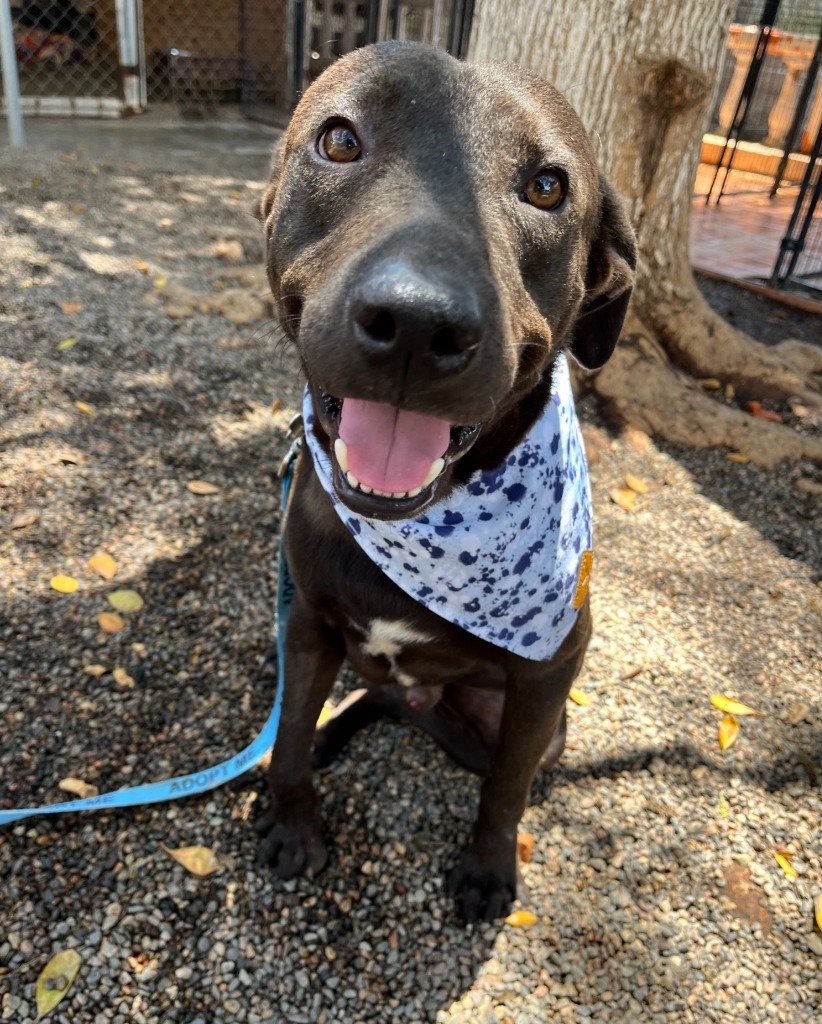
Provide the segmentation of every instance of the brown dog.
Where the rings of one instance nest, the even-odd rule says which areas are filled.
[[[516,831],[536,768],[555,762],[565,745],[565,702],[591,636],[586,587],[591,555],[587,476],[567,381],[566,348],[584,367],[600,367],[613,351],[626,312],[636,259],[634,237],[616,196],[598,173],[589,140],[573,110],[550,85],[514,65],[465,65],[432,47],[393,43],[362,48],[334,64],[306,93],[295,112],[263,203],[269,277],[284,332],[298,353],[308,384],[304,409],[308,447],[298,461],[284,527],[284,545],[296,591],[288,627],[282,720],[270,767],[271,810],[260,823],[262,859],[282,877],[319,872],[327,860],[311,777],[313,764],[327,764],[358,728],[387,713],[427,730],[458,762],[485,776],[474,834],[448,880],[462,916],[469,920],[502,916],[516,893]],[[372,687],[350,695],[319,731],[314,725],[344,658]]]

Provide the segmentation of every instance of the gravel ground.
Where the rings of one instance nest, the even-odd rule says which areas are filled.
[[[478,783],[448,762],[427,738],[387,723],[360,737],[318,782],[334,858],[320,879],[281,884],[253,865],[260,768],[205,797],[122,812],[29,820],[0,832],[0,1020],[33,1021],[35,979],[51,953],[70,946],[83,957],[77,982],[50,1019],[63,1022],[276,1022],[508,1022],[806,1022],[822,1010],[822,937],[812,931],[812,896],[822,888],[822,727],[818,677],[822,622],[818,497],[794,489],[803,466],[764,472],[714,453],[661,449],[635,433],[612,438],[583,402],[595,493],[598,550],[593,597],[597,631],[580,685],[592,702],[570,708],[569,746],[559,768],[537,782],[521,829],[535,836],[533,859],[522,867],[522,901],[538,918],[532,927],[457,925],[440,881],[469,832]],[[256,734],[272,702],[271,684],[256,673],[270,631],[279,510],[274,474],[299,388],[291,361],[278,348],[266,314],[257,225],[247,213],[260,182],[201,176],[176,176],[5,151],[0,154],[0,446],[0,639],[0,807],[64,799],[56,783],[71,775],[106,790],[208,766],[237,751]],[[735,746],[720,752],[712,693],[736,696],[764,713],[744,720]],[[104,633],[95,622],[114,587],[136,588],[146,604],[118,633]],[[190,876],[161,846],[217,847],[225,869],[203,880]],[[635,512],[626,512],[607,497],[629,471],[650,486]],[[103,549],[120,567],[110,583],[88,571],[87,559]],[[78,579],[77,593],[57,594],[48,582],[58,572]],[[771,853],[780,843],[794,853],[792,881]],[[211,482],[219,492],[197,496],[185,488],[192,478]],[[132,677],[132,687],[114,681],[118,666]]]

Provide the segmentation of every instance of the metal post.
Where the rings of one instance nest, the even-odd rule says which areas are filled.
[[[9,0],[0,0],[0,63],[2,70],[6,112],[8,123],[10,145],[14,147],[22,147],[26,145],[22,116],[16,55],[13,33]]]

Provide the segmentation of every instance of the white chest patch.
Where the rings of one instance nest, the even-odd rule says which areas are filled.
[[[416,629],[403,620],[392,621],[377,618],[372,620],[367,630],[366,637],[362,645],[362,650],[365,655],[371,657],[384,657],[388,660],[392,674],[403,686],[417,686],[417,681],[398,667],[397,659],[405,647],[432,642],[435,638]]]

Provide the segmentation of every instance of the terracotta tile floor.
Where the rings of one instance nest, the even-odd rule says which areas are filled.
[[[768,194],[771,180],[762,176],[730,171],[721,203],[706,206],[704,197],[708,190],[715,168],[701,163],[697,173],[692,208],[690,242],[691,261],[694,267],[737,279],[770,278],[780,246],[798,194],[798,187],[783,188],[772,201]],[[752,194],[747,190],[763,190]]]

